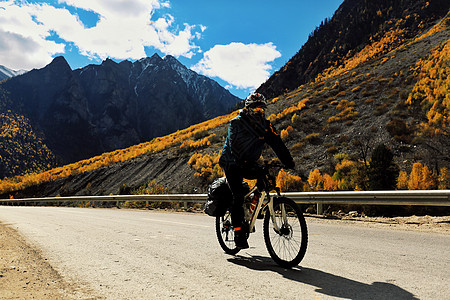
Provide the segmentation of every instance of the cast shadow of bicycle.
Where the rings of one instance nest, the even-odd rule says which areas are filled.
[[[278,266],[269,258],[258,256],[245,257],[241,256],[236,256],[227,260],[231,262],[257,271],[271,271],[279,273],[284,277],[290,280],[299,282],[317,287],[315,291],[329,296],[357,300],[365,300],[369,299],[378,300],[387,299],[410,300],[419,300],[413,294],[393,284],[381,282],[375,282],[371,284],[364,283],[310,268],[303,268],[285,269]]]

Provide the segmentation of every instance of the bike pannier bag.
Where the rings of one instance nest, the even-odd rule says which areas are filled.
[[[205,213],[211,216],[221,216],[225,215],[226,211],[231,207],[233,199],[232,193],[227,182],[226,177],[217,178],[213,183],[208,186],[208,197],[204,209]],[[249,187],[247,183],[243,181],[242,184],[245,191],[249,191]]]
[[[205,213],[211,216],[223,216],[231,204],[232,202],[232,194],[225,177],[222,177],[217,179],[212,183],[208,187],[208,195],[206,203],[204,209]]]

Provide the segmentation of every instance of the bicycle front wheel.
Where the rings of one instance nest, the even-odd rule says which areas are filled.
[[[299,264],[306,252],[308,237],[306,222],[300,209],[294,201],[288,198],[282,197],[274,198],[274,211],[273,222],[270,213],[266,213],[263,226],[265,243],[268,251],[273,260],[279,265],[286,268],[291,268]],[[273,223],[275,221],[279,230],[277,230]]]
[[[236,247],[234,240],[234,229],[231,222],[231,215],[229,211],[227,211],[224,216],[216,216],[216,233],[218,241],[221,247],[227,254],[234,255],[238,253],[240,249]]]

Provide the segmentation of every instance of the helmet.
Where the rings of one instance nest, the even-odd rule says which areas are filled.
[[[258,93],[254,93],[250,95],[245,99],[245,107],[247,108],[262,107],[266,107],[266,99],[263,94]]]

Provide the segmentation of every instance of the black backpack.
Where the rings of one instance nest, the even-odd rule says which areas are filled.
[[[231,207],[233,200],[232,193],[225,176],[217,179],[212,183],[208,187],[208,195],[206,203],[204,207],[205,213],[211,216],[224,216],[227,210]],[[247,183],[243,181],[243,187],[249,191],[249,187]]]

